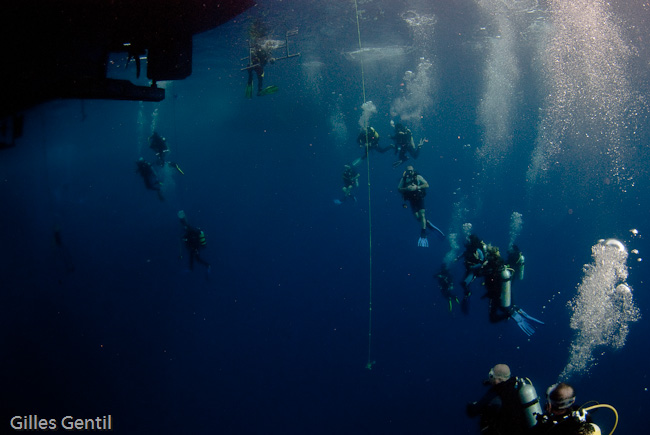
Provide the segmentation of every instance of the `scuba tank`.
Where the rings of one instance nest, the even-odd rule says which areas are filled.
[[[508,308],[512,305],[511,290],[511,285],[512,275],[511,270],[506,267],[503,267],[500,273],[501,281],[501,289],[500,304],[502,308]]]
[[[523,408],[523,411],[527,426],[530,428],[537,424],[537,415],[543,415],[542,410],[539,402],[539,398],[534,387],[529,379],[518,379],[519,391],[519,399]]]
[[[523,254],[520,254],[519,259],[518,259],[516,264],[517,270],[517,279],[519,280],[523,280],[524,278],[524,274],[525,258]]]

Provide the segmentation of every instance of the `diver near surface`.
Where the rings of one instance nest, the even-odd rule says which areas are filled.
[[[164,202],[164,197],[161,190],[162,184],[159,179],[151,164],[140,157],[136,162],[136,172],[141,175],[144,181],[145,185],[147,189],[156,191],[160,200]]]
[[[409,159],[408,153],[415,159],[417,159],[421,149],[426,139],[421,139],[416,147],[411,130],[402,124],[391,121],[391,126],[393,126],[395,131],[394,135],[389,137],[394,141],[395,154],[398,154],[398,160],[393,163],[393,167],[398,167]]]
[[[152,135],[149,138],[149,147],[156,154],[158,166],[163,167],[167,164],[171,167],[174,168],[184,175],[183,171],[180,168],[176,163],[169,161],[168,163],[166,160],[166,153],[171,152],[166,142],[166,139],[154,131]]]
[[[285,42],[275,41],[268,37],[269,33],[267,27],[260,19],[254,21],[249,30],[249,53],[248,57],[243,59],[249,60],[247,66],[241,69],[249,71],[245,96],[250,99],[253,93],[253,73],[256,73],[258,85],[257,96],[262,96],[276,93],[279,89],[276,85],[264,87],[263,83],[264,79],[264,68],[269,63],[273,64],[277,61],[294,57],[299,56],[301,53],[290,53],[289,48],[289,37],[299,34],[297,29],[286,32],[285,37]],[[284,56],[278,57],[273,57],[273,50],[285,48]]]
[[[448,301],[448,308],[450,313],[452,312],[453,302],[454,300],[458,305],[459,301],[458,299],[453,293],[453,277],[446,263],[442,263],[439,272],[433,277],[437,278],[438,284],[442,294]]]
[[[335,204],[340,205],[351,197],[356,204],[357,200],[353,193],[353,188],[358,187],[358,180],[360,176],[359,172],[352,166],[348,165],[344,165],[344,170],[342,176],[343,186],[342,190],[343,194],[343,200],[335,199],[334,202]]]
[[[188,222],[184,211],[182,210],[178,212],[178,217],[184,230],[184,234],[182,239],[187,249],[189,256],[189,269],[193,271],[194,263],[195,261],[205,266],[206,266],[208,274],[210,273],[210,264],[201,258],[200,251],[205,248],[207,244],[204,232],[198,227],[191,226]]]
[[[591,421],[591,417],[584,408],[575,405],[575,392],[572,386],[566,383],[559,383],[551,386],[547,389],[546,398],[545,413],[537,418],[538,422],[529,433],[532,435],[566,435],[601,434],[600,428]]]
[[[445,234],[425,218],[425,209],[424,198],[426,195],[426,191],[429,187],[428,182],[414,170],[413,166],[408,165],[398,185],[398,191],[402,196],[404,201],[410,203],[411,209],[416,219],[421,225],[420,235],[418,242],[418,247],[428,247],[427,228],[435,231],[445,238]],[[406,209],[406,203],[402,206]]]
[[[392,148],[392,146],[382,147],[379,144],[379,133],[372,127],[370,126],[360,132],[357,138],[357,142],[362,149],[363,147],[363,155],[353,161],[352,165],[357,166],[362,160],[366,159],[368,155],[371,150],[375,150],[383,154],[384,153]]]
[[[480,426],[481,434],[488,435],[521,435],[527,433],[529,429],[536,424],[537,418],[542,412],[535,388],[528,379],[513,377],[507,364],[498,364],[489,370],[488,379],[482,383],[490,388],[479,401],[467,404],[466,413],[470,417],[480,416]]]

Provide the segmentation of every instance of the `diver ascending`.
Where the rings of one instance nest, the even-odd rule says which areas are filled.
[[[448,301],[448,308],[450,313],[452,312],[453,304],[454,300],[458,305],[459,301],[458,299],[453,293],[453,276],[448,268],[447,263],[442,263],[440,270],[433,278],[437,278],[438,284],[442,294]]]
[[[535,332],[535,323],[543,325],[543,322],[529,315],[512,303],[511,281],[517,276],[523,277],[523,256],[517,247],[518,255],[509,256],[514,262],[516,258],[517,270],[509,266],[500,256],[499,248],[485,243],[473,233],[468,238],[464,254],[466,274],[462,284],[464,288],[463,310],[466,314],[471,292],[469,288],[470,283],[477,277],[483,277],[485,288],[487,292],[485,296],[489,301],[489,320],[493,323],[512,318],[523,332],[530,336]]]
[[[169,166],[175,169],[179,172],[184,175],[184,173],[176,163],[171,161],[167,162],[166,159],[166,153],[171,152],[166,142],[166,139],[154,131],[151,137],[149,137],[149,147],[156,154],[158,166],[163,167],[167,164]]]
[[[189,256],[189,269],[193,270],[194,263],[195,261],[207,267],[208,275],[210,272],[210,264],[200,257],[200,250],[204,249],[207,245],[204,232],[198,227],[191,226],[188,222],[184,211],[182,210],[178,212],[178,217],[184,229],[184,234],[182,239],[187,249]]]
[[[418,247],[429,247],[427,236],[427,228],[435,231],[444,238],[445,236],[443,232],[429,221],[425,218],[425,211],[424,198],[426,194],[426,190],[429,186],[428,182],[414,170],[413,166],[408,165],[398,185],[398,191],[401,193],[404,200],[409,202],[413,213],[416,219],[421,225],[421,230],[418,242]],[[406,208],[406,204],[403,204],[404,208]]]
[[[147,189],[156,191],[160,200],[164,202],[164,197],[161,190],[162,184],[150,163],[146,161],[141,157],[136,162],[136,172],[141,175],[144,181],[145,185]]]
[[[245,98],[252,98],[253,92],[253,73],[256,73],[258,87],[257,96],[262,96],[275,93],[280,89],[273,85],[264,87],[263,83],[264,77],[264,67],[269,63],[274,64],[276,61],[298,56],[301,53],[290,53],[289,48],[289,37],[297,35],[298,29],[286,32],[284,42],[270,39],[268,36],[269,33],[266,25],[257,19],[251,26],[249,33],[249,56],[243,59],[248,61],[248,65],[240,70],[248,70],[248,77]],[[273,57],[273,51],[281,48],[285,48],[285,55],[280,57]]]

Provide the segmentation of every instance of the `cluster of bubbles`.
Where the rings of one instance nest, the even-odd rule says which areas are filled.
[[[464,242],[471,233],[472,224],[468,223],[460,224],[465,220],[468,210],[464,204],[464,200],[462,200],[453,204],[454,211],[452,217],[452,221],[451,228],[447,236],[447,240],[450,246],[450,250],[445,255],[443,261],[449,268],[451,265],[458,257]]]
[[[575,164],[574,168],[564,174],[573,174],[587,185],[614,182],[624,190],[630,178],[629,167],[632,154],[626,142],[635,129],[635,120],[640,109],[638,96],[631,91],[630,74],[627,68],[634,53],[624,38],[619,23],[610,9],[610,5],[605,0],[577,0],[569,2],[562,0],[549,0],[553,31],[541,56],[543,62],[541,74],[547,79],[546,97],[532,161],[527,177],[530,183],[552,176],[551,169],[564,167],[568,164]]]
[[[523,217],[521,213],[515,211],[511,214],[509,233],[509,249],[513,246],[515,241],[520,234],[523,226]]]
[[[495,0],[499,3],[503,5],[503,7],[514,13],[531,13],[536,12],[539,8],[539,0]]]
[[[316,96],[320,96],[322,92],[323,77],[322,72],[324,68],[324,63],[319,60],[315,59],[311,59],[306,61],[302,63],[302,69],[303,81],[307,84],[309,89],[313,91]]]
[[[409,10],[401,14],[401,18],[407,23],[412,33],[415,47],[422,51],[420,53],[430,53],[435,27],[437,23],[437,17],[433,15],[420,14],[413,10]]]
[[[569,304],[572,314],[570,325],[577,333],[571,345],[568,363],[560,375],[559,379],[569,379],[574,376],[586,374],[596,362],[595,349],[605,347],[619,349],[624,346],[629,329],[628,324],[640,320],[640,313],[634,304],[631,287],[625,282],[628,275],[627,265],[628,251],[619,240],[609,239],[600,241],[592,247],[592,263],[584,266],[584,276],[577,289],[577,294]]]
[[[432,63],[422,58],[415,72],[407,71],[403,78],[402,95],[392,102],[390,112],[392,117],[397,117],[412,124],[419,124],[424,114],[430,112],[434,101],[434,95],[437,91],[433,81],[434,68]]]
[[[496,36],[487,39],[485,49],[488,53],[485,64],[483,92],[478,109],[478,117],[484,131],[482,145],[477,151],[477,157],[486,169],[490,168],[494,169],[506,159],[513,146],[514,121],[517,114],[517,105],[521,103],[520,93],[521,73],[519,49],[521,39],[535,18],[519,13],[537,8],[537,2],[529,0],[522,1],[512,0],[478,0],[479,5],[491,22],[489,26],[495,28]]]
[[[377,113],[377,109],[372,101],[366,101],[361,107],[362,113],[359,119],[359,125],[362,129],[366,128],[369,124],[369,122],[373,115]]]
[[[400,46],[389,46],[385,47],[368,47],[344,53],[345,58],[351,61],[367,63],[376,63],[381,61],[383,62],[389,60],[396,61],[403,57],[409,50]]]
[[[336,144],[339,148],[343,147],[348,139],[348,130],[346,124],[344,115],[341,109],[342,94],[338,94],[338,95],[334,104],[334,108],[331,113],[329,117],[330,130]]]

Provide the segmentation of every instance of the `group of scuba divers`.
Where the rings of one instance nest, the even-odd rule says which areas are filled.
[[[488,378],[483,383],[490,388],[478,401],[467,404],[466,412],[469,417],[480,417],[481,435],[601,435],[601,430],[592,420],[588,412],[598,408],[609,408],[615,413],[616,421],[610,435],[615,431],[618,417],[615,409],[609,405],[599,404],[586,407],[576,405],[576,395],[573,387],[567,383],[558,383],[551,386],[546,390],[546,404],[543,412],[537,392],[529,379],[512,376],[508,364],[497,364],[488,372]]]
[[[461,302],[453,293],[453,278],[447,264],[443,263],[436,276],[443,295],[448,300],[450,312],[454,301],[460,304],[462,310],[466,315],[469,311],[469,302],[471,294],[470,285],[476,278],[484,278],[484,284],[487,291],[486,296],[489,300],[489,317],[491,322],[498,322],[510,318],[516,321],[517,325],[529,336],[535,332],[534,323],[543,324],[512,303],[511,283],[514,278],[523,279],[524,271],[524,256],[516,245],[509,247],[507,260],[503,260],[497,247],[485,244],[477,235],[471,234],[466,241],[464,254],[456,259],[464,258],[465,276],[462,283],[464,294]],[[338,205],[350,200],[356,201],[353,188],[358,187],[359,172],[355,169],[360,162],[367,158],[370,151],[375,150],[382,154],[392,149],[399,158],[392,164],[395,169],[411,158],[417,159],[426,139],[421,139],[417,145],[409,128],[400,123],[390,122],[395,131],[390,137],[394,143],[385,147],[380,146],[378,133],[373,127],[369,126],[362,130],[357,138],[357,142],[364,150],[363,155],[344,167],[343,176],[343,198],[333,200]],[[419,247],[428,247],[428,230],[442,238],[446,235],[427,218],[424,200],[429,185],[425,178],[416,172],[413,166],[408,165],[402,175],[397,188],[404,201],[403,208],[408,202],[415,217],[420,226]]]
[[[156,158],[154,164],[147,161],[141,157],[136,161],[136,173],[142,177],[146,188],[157,192],[159,200],[164,201],[164,196],[162,190],[163,184],[159,177],[154,165],[158,166],[159,170],[169,167],[184,175],[184,173],[177,163],[166,160],[167,155],[170,151],[165,138],[154,131],[152,135],[149,139],[149,147],[155,154]],[[181,239],[187,251],[189,260],[189,268],[193,271],[194,264],[199,263],[206,267],[209,276],[210,270],[210,264],[200,256],[200,251],[207,246],[205,234],[200,228],[190,225],[184,211],[182,210],[177,214],[183,229],[183,234]]]
[[[586,412],[599,407],[613,408],[608,405],[597,405],[586,408],[576,406],[573,387],[565,383],[555,384],[547,389],[545,413],[541,408],[538,396],[530,380],[511,376],[509,367],[504,364],[498,364],[489,371],[489,378],[483,383],[491,387],[479,401],[467,405],[467,414],[471,417],[480,416],[481,433],[485,435],[580,435],[591,434],[600,435],[600,429]],[[453,294],[454,279],[447,264],[443,263],[435,277],[451,311],[454,303],[459,304],[463,313],[468,315],[472,284],[478,278],[483,278],[489,305],[489,320],[496,323],[511,318],[528,337],[535,332],[536,325],[544,324],[512,303],[512,281],[524,279],[525,258],[517,245],[513,244],[508,248],[506,260],[502,258],[498,247],[485,243],[475,234],[470,234],[465,242],[464,251],[455,261],[463,259],[465,274],[461,284],[463,295],[461,300]],[[358,187],[360,175],[356,168],[372,149],[382,154],[393,149],[398,158],[392,165],[397,168],[411,158],[416,160],[426,139],[422,139],[416,145],[410,130],[402,124],[390,122],[395,131],[391,137],[393,144],[382,148],[379,143],[379,135],[373,127],[364,128],[357,137],[357,142],[364,150],[363,155],[344,167],[342,198],[333,200],[338,206],[347,201],[355,201],[354,188]],[[397,188],[403,199],[405,209],[407,201],[420,227],[419,247],[428,247],[427,233],[428,229],[444,239],[444,233],[426,218],[424,199],[429,183],[410,164],[403,173]]]
[[[338,205],[350,200],[357,202],[353,191],[358,185],[359,173],[356,168],[368,155],[370,151],[375,150],[382,154],[392,149],[397,156],[397,160],[393,163],[393,167],[397,168],[411,158],[417,159],[426,139],[421,139],[416,146],[411,130],[402,124],[391,121],[391,125],[394,129],[394,135],[390,136],[393,143],[385,147],[379,146],[379,133],[370,125],[359,133],[357,142],[364,150],[362,156],[356,159],[351,163],[345,165],[342,177],[343,185],[342,191],[343,195],[341,199],[335,199],[334,202]],[[429,185],[425,179],[415,171],[414,166],[408,165],[398,185],[398,190],[404,200],[403,207],[406,208],[406,201],[410,204],[413,213],[421,228],[418,246],[423,247],[428,247],[427,230],[431,230],[444,238],[444,233],[426,218],[424,200]]]

